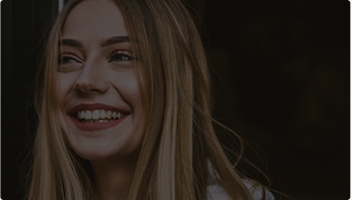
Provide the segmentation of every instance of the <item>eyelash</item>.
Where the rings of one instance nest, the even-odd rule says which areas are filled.
[[[70,62],[69,63],[68,59],[71,59],[75,61],[76,62],[81,63],[81,61],[80,61],[76,58],[75,57],[68,54],[62,54],[64,55],[60,55],[58,59],[58,64],[61,65],[69,64]],[[68,60],[65,60],[66,59]]]
[[[131,52],[123,50],[118,50],[113,52],[112,52],[109,57],[109,62],[118,61],[116,62],[123,61],[128,61],[135,60],[135,58],[133,57]],[[112,60],[115,58],[117,58],[117,60]],[[122,55],[123,57],[122,59],[121,57]],[[123,58],[125,58],[126,56],[126,59]]]

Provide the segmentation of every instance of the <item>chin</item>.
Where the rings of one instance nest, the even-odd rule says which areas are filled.
[[[95,138],[93,139],[89,139],[71,140],[73,142],[69,142],[69,145],[74,152],[83,159],[91,161],[103,160],[120,159],[118,158],[128,157],[136,153],[141,145],[131,145],[131,142],[118,140],[104,139],[99,139]]]

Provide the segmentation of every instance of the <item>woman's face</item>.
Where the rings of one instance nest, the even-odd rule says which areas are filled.
[[[59,99],[60,110],[59,115],[65,135],[71,148],[84,159],[93,160],[117,158],[122,156],[124,157],[136,152],[141,143],[144,131],[144,116],[140,94],[138,74],[131,66],[131,62],[134,58],[122,15],[117,5],[110,1],[88,0],[77,5],[70,13],[64,25],[62,38],[60,42],[58,63],[60,68],[57,72],[58,81],[56,85]]]

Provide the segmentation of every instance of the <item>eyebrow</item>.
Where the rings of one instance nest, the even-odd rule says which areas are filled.
[[[102,40],[101,45],[103,47],[109,46],[114,44],[126,42],[130,42],[129,37],[127,36],[115,36],[117,37],[112,37],[106,40]]]
[[[59,47],[62,46],[69,46],[78,48],[82,48],[83,46],[81,41],[72,39],[63,39],[61,40],[60,40],[58,45]]]
[[[110,38],[106,39],[105,39],[101,41],[101,46],[104,47],[119,43],[127,42],[131,42],[130,41],[128,36],[117,36],[113,37]],[[83,48],[83,44],[80,40],[70,39],[63,39],[59,41],[59,47],[62,46],[69,46],[79,48]]]

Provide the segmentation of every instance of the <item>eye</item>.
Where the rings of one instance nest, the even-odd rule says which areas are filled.
[[[128,61],[134,60],[135,58],[133,57],[131,52],[123,50],[120,50],[116,51],[110,54],[109,58],[109,62],[113,62]]]
[[[58,60],[58,64],[60,65],[64,65],[76,63],[81,63],[81,61],[79,61],[79,59],[74,56],[68,54],[64,54],[60,56],[59,56]]]

